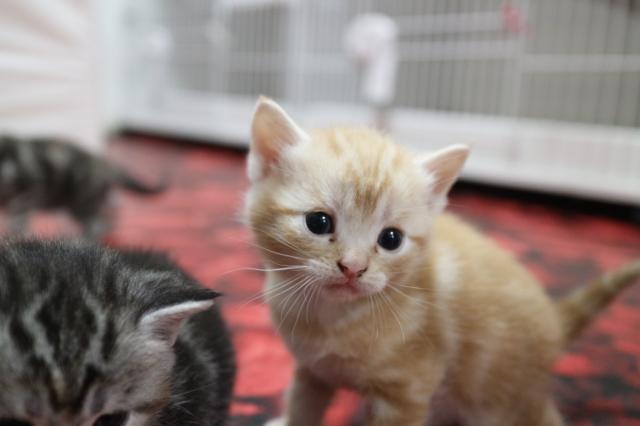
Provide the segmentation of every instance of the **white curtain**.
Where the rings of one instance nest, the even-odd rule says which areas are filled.
[[[98,22],[94,0],[0,0],[0,133],[10,133],[27,136],[40,135],[51,135],[68,137],[91,151],[100,152],[103,144],[102,78]]]

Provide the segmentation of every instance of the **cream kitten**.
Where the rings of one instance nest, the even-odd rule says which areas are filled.
[[[442,214],[447,194],[468,156],[468,147],[456,145],[426,156],[412,155],[371,130],[344,128],[305,133],[275,102],[261,97],[253,118],[248,170],[252,185],[247,197],[248,219],[269,269],[265,292],[274,321],[296,360],[295,378],[288,393],[285,416],[269,425],[318,426],[337,387],[348,387],[359,391],[371,405],[369,426],[417,426],[455,421],[482,426],[555,426],[563,423],[548,391],[551,365],[567,343],[612,296],[640,274],[640,261],[584,288],[558,303],[551,301],[533,277],[497,245],[451,215]]]

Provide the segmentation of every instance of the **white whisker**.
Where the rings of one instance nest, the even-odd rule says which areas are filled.
[[[285,293],[288,289],[293,290],[290,286],[294,285],[295,281],[304,277],[304,274],[299,273],[286,280],[273,284],[271,288],[261,291],[257,295],[253,296],[242,304],[241,306],[244,306],[264,296],[269,296],[273,297],[278,296]]]
[[[390,285],[387,287],[413,302],[415,302],[424,307],[435,307],[435,304],[423,299],[419,297],[413,296],[404,292],[397,287],[408,288],[412,287],[395,284],[394,285]],[[416,288],[422,290],[424,289]]]
[[[374,339],[377,340],[379,336],[377,309],[376,310],[376,305],[373,300],[374,296],[370,295],[366,298],[368,299],[368,304],[371,310],[373,318],[374,334]]]
[[[394,283],[393,286],[405,288],[420,290],[427,290],[427,289],[419,287],[413,286],[409,286],[407,285]]]
[[[228,271],[224,272],[221,276],[236,272],[243,271],[270,272],[274,272],[294,270],[309,269],[309,266],[303,265],[288,265],[290,266],[285,266],[278,268],[266,268],[244,267],[238,268]]]
[[[304,285],[304,289],[301,293],[302,297],[303,297],[302,304],[299,305],[297,314],[293,325],[291,334],[293,339],[295,339],[295,331],[303,309],[308,302],[309,296],[309,292],[305,291],[311,286],[312,287],[316,283],[316,279],[312,279]],[[295,303],[298,304],[298,299],[296,299]]]
[[[281,319],[277,327],[278,331],[281,331],[283,323],[288,316],[291,310],[295,304],[287,306],[292,297],[300,293],[305,287],[308,282],[314,278],[310,277],[305,277],[301,282],[297,283],[292,292],[288,295],[280,302],[280,311],[285,313],[281,317]]]
[[[256,248],[262,250],[266,251],[270,253],[285,257],[299,260],[306,261],[306,259],[301,257],[291,255],[279,252],[265,247],[252,240],[236,238],[231,239],[238,241]],[[278,240],[272,235],[266,235],[269,237]]]
[[[307,304],[305,312],[305,320],[308,325],[309,323],[309,308],[311,304],[311,303],[319,294],[320,290],[320,286],[316,285],[312,287],[311,297],[310,295],[309,301]],[[314,283],[315,285],[318,282]]]
[[[390,311],[394,317],[399,327],[401,334],[402,334],[403,342],[406,341],[406,336],[400,319],[393,306],[393,303],[385,293],[381,292],[380,294],[381,298],[388,306]]]

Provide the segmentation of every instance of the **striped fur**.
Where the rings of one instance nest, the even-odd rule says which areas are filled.
[[[293,122],[277,104],[263,98],[255,111],[249,165],[252,184],[247,197],[247,217],[268,268],[265,292],[273,320],[296,360],[296,372],[288,394],[285,416],[269,425],[317,426],[337,387],[350,387],[362,393],[372,406],[369,426],[422,426],[428,418],[431,425],[458,423],[485,426],[558,426],[563,422],[549,394],[550,367],[567,342],[609,299],[640,274],[636,265],[555,305],[536,280],[505,251],[454,216],[442,213],[448,192],[467,156],[464,147],[451,147],[425,157],[412,155],[383,136],[366,129],[339,128],[305,133],[298,128],[286,130]],[[331,289],[345,280],[338,265],[349,255],[367,268],[353,285],[358,292],[337,292]],[[325,211],[335,221],[335,231],[328,235],[313,235],[304,224],[306,212]],[[404,232],[405,240],[399,249],[389,253],[376,244],[381,229],[392,226]],[[272,134],[269,125],[279,130]]]
[[[164,189],[164,185],[150,186],[136,180],[120,169],[70,143],[61,140],[41,138],[28,140],[3,135],[0,139],[0,204],[6,207],[11,219],[10,224],[14,232],[21,233],[26,230],[29,212],[41,209],[63,209],[83,225],[85,236],[92,238],[98,238],[110,228],[112,211],[109,205],[109,193],[114,186],[121,186],[133,191],[147,194],[156,193]]]
[[[216,294],[199,286],[162,255],[143,252],[121,252],[82,243],[55,241],[50,242],[24,241],[0,245],[0,388],[0,425],[69,426],[109,425],[128,426],[223,425],[226,419],[234,372],[231,345],[225,328],[217,312],[211,308]],[[123,412],[130,415],[125,423],[105,423],[100,416]]]

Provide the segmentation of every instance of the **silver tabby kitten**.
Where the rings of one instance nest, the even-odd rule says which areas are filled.
[[[68,142],[50,138],[22,139],[3,135],[0,139],[0,204],[6,208],[9,214],[10,225],[13,232],[20,233],[26,231],[29,213],[35,210],[48,209],[63,209],[83,225],[85,236],[92,239],[98,238],[109,229],[111,221],[111,211],[108,204],[110,189],[117,185],[138,193],[150,194],[162,191],[166,185],[151,186],[138,181],[125,172],[99,157],[93,155]]]
[[[217,294],[201,287],[162,255],[149,252],[117,251],[85,243],[24,241],[0,245],[0,415],[0,426],[219,426],[225,424],[235,371],[232,348],[227,331],[213,303]]]

